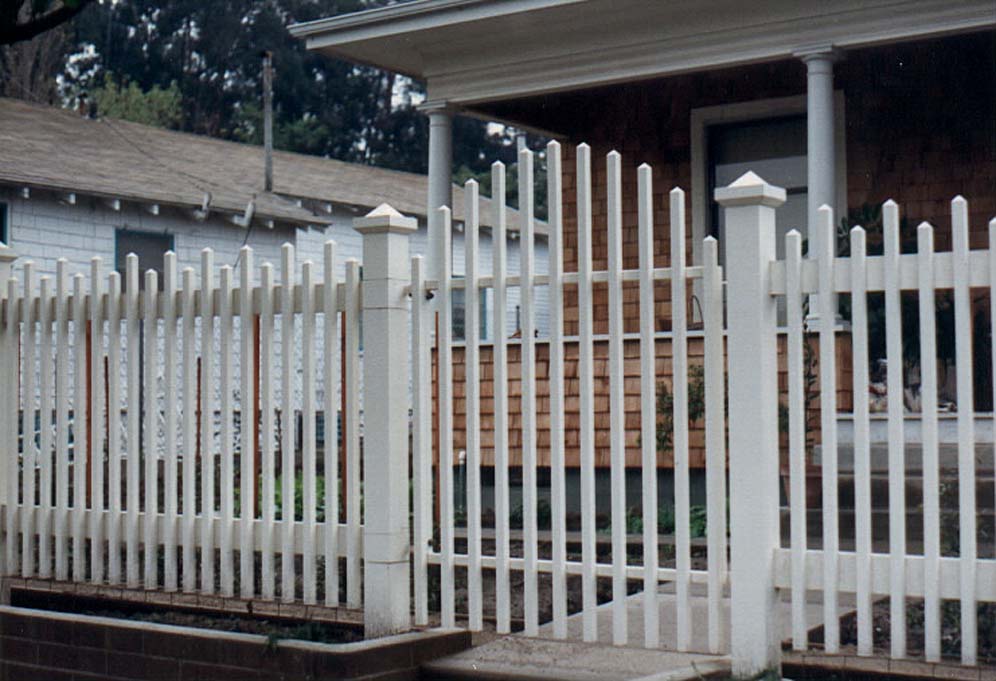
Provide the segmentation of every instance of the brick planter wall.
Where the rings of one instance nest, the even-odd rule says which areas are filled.
[[[420,664],[470,647],[470,632],[453,630],[418,632],[358,643],[328,644],[282,640],[270,644],[266,636],[235,633],[0,606],[0,677],[4,680],[43,679],[50,681],[121,681],[133,679],[155,681],[289,681],[354,679],[385,680],[417,679]]]

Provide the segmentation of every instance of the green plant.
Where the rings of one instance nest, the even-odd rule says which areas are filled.
[[[658,386],[657,405],[657,412],[660,418],[656,434],[657,440],[657,450],[663,452],[669,452],[673,450],[674,414],[674,398],[669,385],[662,383]],[[702,418],[705,412],[704,368],[700,365],[693,365],[688,372],[688,415],[689,423],[694,424]]]

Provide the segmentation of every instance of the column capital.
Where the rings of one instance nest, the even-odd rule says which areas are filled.
[[[808,64],[811,62],[821,62],[834,63],[843,59],[843,51],[836,47],[830,43],[821,43],[797,47],[793,52],[793,56]]]
[[[427,115],[440,114],[451,116],[457,114],[459,110],[456,106],[449,102],[444,100],[427,100],[416,106],[417,110]]]

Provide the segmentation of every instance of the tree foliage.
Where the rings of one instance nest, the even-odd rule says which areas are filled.
[[[175,81],[164,89],[156,85],[144,93],[134,82],[119,86],[107,72],[102,85],[90,91],[89,97],[97,106],[97,111],[102,115],[160,127],[177,128],[182,120],[181,95]]]
[[[72,19],[95,0],[3,0],[0,4],[0,45],[9,45],[24,41],[28,41],[53,29]]]

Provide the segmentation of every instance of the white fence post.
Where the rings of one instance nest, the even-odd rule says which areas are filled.
[[[410,284],[408,245],[410,234],[417,230],[417,220],[404,217],[385,203],[364,217],[354,220],[354,228],[363,235],[362,319],[364,343],[363,378],[364,392],[370,399],[365,400],[363,457],[365,512],[363,535],[365,636],[369,638],[405,631],[410,628],[408,455],[409,307],[405,288]]]
[[[14,403],[17,399],[18,371],[18,346],[17,335],[6,329],[0,341],[0,380],[12,388],[3,391],[0,397],[0,441],[6,443],[15,442],[17,429],[16,420],[12,415],[17,413]],[[0,242],[0,282],[7,282],[13,274],[13,263],[18,258],[13,249]],[[12,514],[17,500],[11,501],[9,480],[4,479],[0,485],[0,492],[7,506],[6,513]],[[0,602],[8,602],[9,590],[0,588]],[[5,461],[0,467],[0,476],[7,478],[4,474],[12,469]],[[7,564],[3,574],[11,575],[15,573],[15,565]],[[0,286],[0,300],[6,297],[7,286]],[[7,454],[16,458],[17,454],[16,450]],[[8,542],[12,541],[8,535]]]
[[[774,575],[774,554],[779,545],[779,482],[776,300],[769,292],[769,269],[776,256],[775,209],[786,201],[785,190],[770,185],[750,171],[728,187],[716,189],[715,198],[725,211],[725,245],[728,306],[730,479],[737,481],[730,488],[731,572],[731,648],[733,673],[736,678],[750,678],[778,671],[780,662],[780,631]]]

